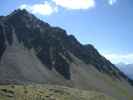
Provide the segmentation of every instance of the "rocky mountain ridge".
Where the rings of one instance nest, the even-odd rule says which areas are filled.
[[[108,94],[121,100],[124,100],[133,95],[129,92],[133,90],[128,81],[128,77],[123,74],[119,69],[104,57],[99,54],[95,47],[90,44],[84,45],[79,42],[73,35],[68,35],[65,30],[58,27],[51,26],[47,23],[40,20],[25,10],[18,9],[12,13],[6,16],[0,17],[0,84],[25,84],[29,83],[54,84],[62,85],[79,88],[86,89],[91,89],[104,92]]]
[[[15,34],[16,35],[19,42],[25,44],[23,45],[29,49],[33,48],[36,51],[37,55],[37,56],[42,62],[43,63],[48,66],[49,69],[53,69],[51,68],[53,67],[61,74],[66,78],[70,79],[69,66],[64,58],[61,57],[61,55],[65,55],[65,56],[70,62],[72,60],[69,54],[69,52],[73,53],[74,55],[86,63],[94,65],[99,71],[104,72],[113,76],[118,77],[121,72],[114,72],[119,70],[112,64],[98,53],[98,52],[93,46],[89,44],[87,45],[83,45],[77,41],[75,37],[72,35],[67,35],[66,31],[58,27],[52,27],[47,23],[43,22],[35,17],[35,16],[29,13],[25,10],[17,10],[5,17],[3,17],[1,22],[2,22],[0,27],[1,29],[1,33],[4,33],[5,30],[5,34],[0,34],[3,35],[7,35],[4,37],[6,37],[9,44],[12,45],[13,39],[13,34]],[[4,43],[5,43],[4,40],[5,39],[2,35],[1,37],[1,42],[3,46],[2,49],[3,47],[2,51],[5,48]],[[59,69],[63,67],[60,66],[65,65],[63,68],[65,69]]]

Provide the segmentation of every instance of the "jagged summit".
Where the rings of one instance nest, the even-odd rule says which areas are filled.
[[[10,15],[21,14],[21,15],[24,14],[25,15],[30,13],[25,9],[17,9],[13,11]]]
[[[73,35],[68,35],[66,31],[59,27],[52,27],[47,23],[40,20],[36,17],[25,10],[18,9],[9,15],[0,18],[0,84],[9,84],[13,83],[18,84],[35,83],[39,83],[56,84],[60,85],[60,84],[72,87],[76,87],[84,89],[90,89],[92,88],[96,90],[102,91],[111,95],[116,96],[115,93],[120,93],[118,97],[121,100],[126,100],[126,96],[120,92],[118,86],[125,87],[126,84],[126,89],[124,89],[127,93],[131,89],[129,83],[127,82],[128,78],[109,61],[98,52],[94,46],[90,44],[84,45],[79,42]],[[101,86],[97,85],[98,82]]]
[[[34,17],[36,17],[30,13],[26,10],[25,9],[21,10],[22,9],[18,9],[14,10],[14,11],[5,17],[7,18],[3,20],[7,20],[13,17],[27,17],[27,16],[31,18]]]
[[[25,17],[29,18],[27,17],[34,19],[32,18],[36,18],[36,17],[25,9],[17,9],[15,10],[10,14],[6,16],[10,18],[11,17]]]

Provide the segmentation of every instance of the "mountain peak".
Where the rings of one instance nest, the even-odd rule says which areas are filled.
[[[22,15],[31,14],[25,9],[17,9],[13,11],[10,15],[17,15],[15,14],[19,15]]]
[[[10,14],[6,16],[5,15],[3,22],[6,23],[10,24],[11,25],[16,28],[21,28],[22,31],[24,31],[26,27],[28,30],[29,28],[29,30],[38,28],[40,31],[42,28],[43,27],[49,27],[49,24],[44,22],[43,21],[39,19],[35,16],[26,10],[24,9],[18,9],[14,11]],[[23,27],[24,29],[22,30]]]
[[[30,13],[25,9],[17,9],[15,10],[10,14],[7,16],[7,19],[9,19],[13,17],[13,18],[16,17],[14,18],[18,17],[22,18],[23,20],[23,18],[32,19],[37,19],[35,16]]]

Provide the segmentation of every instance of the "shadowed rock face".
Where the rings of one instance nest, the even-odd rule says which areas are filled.
[[[83,45],[77,41],[77,39],[72,35],[67,35],[65,30],[62,29],[58,27],[51,27],[49,24],[42,21],[38,19],[33,15],[29,13],[25,10],[19,10],[19,9],[14,11],[14,12],[7,16],[3,17],[0,18],[1,20],[2,25],[0,27],[0,57],[1,57],[6,47],[5,42],[5,37],[10,45],[12,45],[13,41],[13,34],[15,34],[16,35],[19,42],[19,43],[24,44],[25,47],[29,49],[33,49],[36,53],[36,55],[45,66],[50,70],[54,69],[59,73],[69,80],[71,79],[70,69],[70,65],[73,61],[70,55],[70,53],[71,53],[78,58],[87,64],[91,64],[95,66],[100,72],[106,73],[106,74],[117,78],[120,79],[120,75],[121,76],[125,78],[127,77],[122,73],[112,64],[98,53],[98,52],[93,46],[89,44],[87,45]],[[5,30],[4,32],[2,31]]]
[[[0,60],[2,56],[4,51],[5,51],[6,47],[5,42],[5,38],[3,33],[3,29],[1,25],[0,26]]]
[[[4,18],[1,22],[2,22],[4,27],[1,26],[0,29],[1,32],[0,35],[2,39],[0,41],[1,45],[1,55],[2,55],[5,48],[5,42],[4,40],[5,38],[6,37],[9,44],[12,45],[13,36],[12,38],[13,33],[13,29],[16,36],[20,43],[23,43],[25,47],[26,47],[29,49],[33,48],[35,50],[36,54],[36,55],[41,61],[44,64],[51,70],[53,69],[51,68],[55,68],[57,72],[58,72],[65,77],[63,78],[70,79],[70,70],[69,65],[65,58],[63,56],[67,57],[68,59],[68,61],[70,61],[70,57],[62,42],[63,41],[68,38],[65,31],[57,27],[50,27],[48,24],[41,21],[35,17],[24,10],[16,10],[10,15]],[[1,31],[5,30],[5,32],[4,33]],[[5,35],[5,37],[3,36]]]

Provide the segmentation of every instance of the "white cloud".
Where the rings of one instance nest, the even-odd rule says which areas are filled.
[[[50,15],[56,12],[58,12],[59,7],[62,7],[66,9],[73,10],[87,9],[94,8],[95,6],[95,0],[54,0],[48,1],[48,0],[43,3],[40,3],[31,5],[25,4],[20,5],[19,9],[20,8],[21,9],[25,9],[34,14],[46,15]]]
[[[116,0],[108,0],[108,4],[112,6],[113,5],[118,1]]]
[[[22,9],[26,9],[30,12],[34,14],[47,15],[51,15],[53,13],[58,11],[58,7],[53,5],[49,2],[46,1],[43,3],[31,5],[23,4],[18,8]]]
[[[88,9],[96,7],[95,6],[95,0],[52,0],[56,5],[62,7],[66,9],[73,10],[84,9]]]
[[[123,62],[121,63],[129,64],[133,63],[133,53],[129,53],[131,54],[103,54],[105,57],[113,63],[117,64]]]

